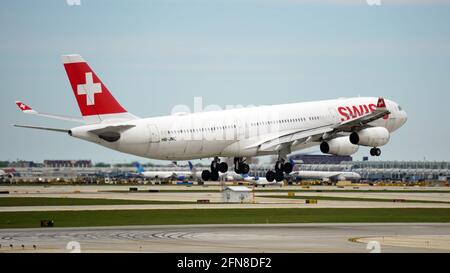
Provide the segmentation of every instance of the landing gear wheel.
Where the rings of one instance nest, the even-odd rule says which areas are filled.
[[[245,163],[241,163],[240,166],[240,170],[239,170],[241,174],[247,174],[249,173],[250,169],[249,165]]]
[[[291,173],[293,171],[293,167],[291,163],[289,162],[288,162],[284,164],[283,167],[283,171],[287,174]]]
[[[226,173],[228,170],[228,164],[225,162],[221,162],[218,166],[218,170],[222,173]]]
[[[375,155],[377,156],[381,156],[381,150],[378,148],[376,148],[375,151]]]
[[[211,175],[211,180],[214,181],[218,181],[219,179],[219,173],[217,172],[212,172]]]
[[[373,156],[380,156],[381,154],[381,150],[378,148],[372,148],[370,151],[370,155]]]
[[[201,177],[203,181],[206,181],[210,180],[211,176],[211,172],[208,170],[203,170],[201,176]]]
[[[275,172],[271,171],[268,171],[266,174],[266,180],[269,182],[273,182],[275,179]]]
[[[275,180],[278,182],[280,182],[284,180],[284,173],[281,171],[277,171],[275,174]]]

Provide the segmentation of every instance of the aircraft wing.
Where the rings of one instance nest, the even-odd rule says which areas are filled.
[[[306,144],[310,142],[322,141],[324,140],[331,139],[337,134],[341,132],[349,132],[362,127],[369,123],[379,119],[391,113],[387,110],[385,102],[383,98],[379,98],[377,104],[377,108],[372,112],[364,115],[357,118],[335,124],[328,124],[323,126],[302,130],[296,131],[274,136],[269,139],[262,140],[245,148],[250,148],[259,147],[259,151],[277,151],[290,146],[300,144]]]
[[[320,127],[299,131],[269,140],[259,145],[259,150],[264,151],[280,150],[288,145],[292,145],[300,143],[306,143],[316,141],[321,138],[324,134],[333,130],[330,124],[325,126]]]

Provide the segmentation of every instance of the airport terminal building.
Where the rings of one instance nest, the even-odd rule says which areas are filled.
[[[346,162],[342,164],[353,171],[359,173],[363,179],[370,180],[387,180],[410,181],[436,180],[443,181],[448,181],[450,176],[450,162],[446,161],[372,161],[363,161],[359,162]]]
[[[294,155],[290,158],[295,160],[296,164],[294,170],[315,171],[338,171],[355,172],[361,175],[362,181],[398,181],[407,182],[430,181],[449,181],[450,177],[450,161],[353,161],[351,157],[345,157],[322,155]],[[21,179],[23,180],[32,181],[39,178],[50,179],[74,179],[93,182],[97,178],[119,178],[123,179],[134,178],[138,176],[134,167],[115,166],[107,167],[94,167],[90,160],[47,160],[43,163],[28,162],[24,165],[23,161],[10,163],[10,167],[14,167],[16,173],[14,176],[17,181]],[[250,176],[254,176],[265,177],[266,172],[274,166],[268,165],[255,164],[251,166]],[[167,166],[153,166],[147,170],[158,171],[190,171],[186,168]],[[197,166],[197,171],[209,168],[209,166]]]
[[[450,161],[371,161],[367,160],[359,161],[353,161],[352,157],[348,156],[310,155],[299,154],[289,157],[296,161],[296,170],[313,171],[338,171],[355,172],[361,175],[362,180],[371,181],[401,181],[406,182],[429,181],[450,181]],[[254,175],[263,176],[270,166],[260,166],[254,171]]]

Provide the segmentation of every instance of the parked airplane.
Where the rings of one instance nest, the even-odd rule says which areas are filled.
[[[338,171],[313,171],[299,170],[291,173],[290,178],[296,181],[305,180],[318,180],[335,182],[338,181],[344,181],[346,180],[358,182],[362,178],[359,174],[354,172]],[[293,166],[298,163],[291,159],[290,162]]]
[[[350,181],[358,181],[362,178],[361,177],[358,173],[353,172],[335,171],[296,171],[291,173],[291,177],[295,180],[315,180],[330,181],[332,182],[349,180]]]
[[[243,178],[243,174],[239,174],[234,171],[228,171],[228,172],[220,174],[219,177],[220,180],[229,181],[243,181],[244,177]]]
[[[146,171],[141,164],[137,162],[133,163],[137,170],[137,172],[145,178],[150,179],[170,179],[170,178],[182,181],[186,179],[193,179],[197,177],[197,175],[194,167],[192,163],[189,161],[189,167],[190,171]]]
[[[389,143],[390,134],[402,126],[407,120],[406,112],[395,102],[381,98],[363,97],[257,107],[198,113],[182,113],[174,115],[149,118],[139,118],[125,110],[112,95],[108,89],[80,55],[63,55],[62,60],[83,118],[62,116],[37,112],[18,100],[17,105],[24,113],[85,123],[84,125],[70,129],[65,129],[20,125],[14,126],[60,132],[122,152],[149,158],[175,161],[208,158],[213,158],[210,170],[202,171],[202,179],[217,181],[219,177],[219,172],[224,173],[229,169],[227,163],[220,161],[219,157],[233,157],[236,173],[245,174],[249,172],[248,158],[265,155],[278,155],[278,159],[273,169],[267,172],[266,177],[268,181],[282,181],[285,173],[292,173],[292,164],[287,161],[287,155],[294,151],[318,145],[323,153],[338,155],[350,155],[356,153],[360,145],[371,147],[370,154],[374,156],[381,156],[379,147]]]
[[[283,183],[279,181],[268,181],[265,177],[253,176],[246,176],[248,177],[244,177],[244,181],[250,182],[249,183],[250,185],[254,185],[255,187],[259,187],[259,186],[263,187],[270,186],[276,186],[274,185],[281,187],[283,186]]]

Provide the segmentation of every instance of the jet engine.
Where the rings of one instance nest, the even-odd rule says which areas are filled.
[[[390,134],[388,130],[386,128],[382,127],[374,127],[370,128],[367,128],[357,132],[353,132],[350,136],[349,138],[351,143],[357,145],[367,146],[372,147],[379,147],[384,145],[388,143],[390,138]]]
[[[351,143],[348,137],[339,137],[328,141],[322,142],[320,146],[320,149],[322,153],[329,154],[345,156],[351,155],[357,152],[359,148],[359,146]]]

